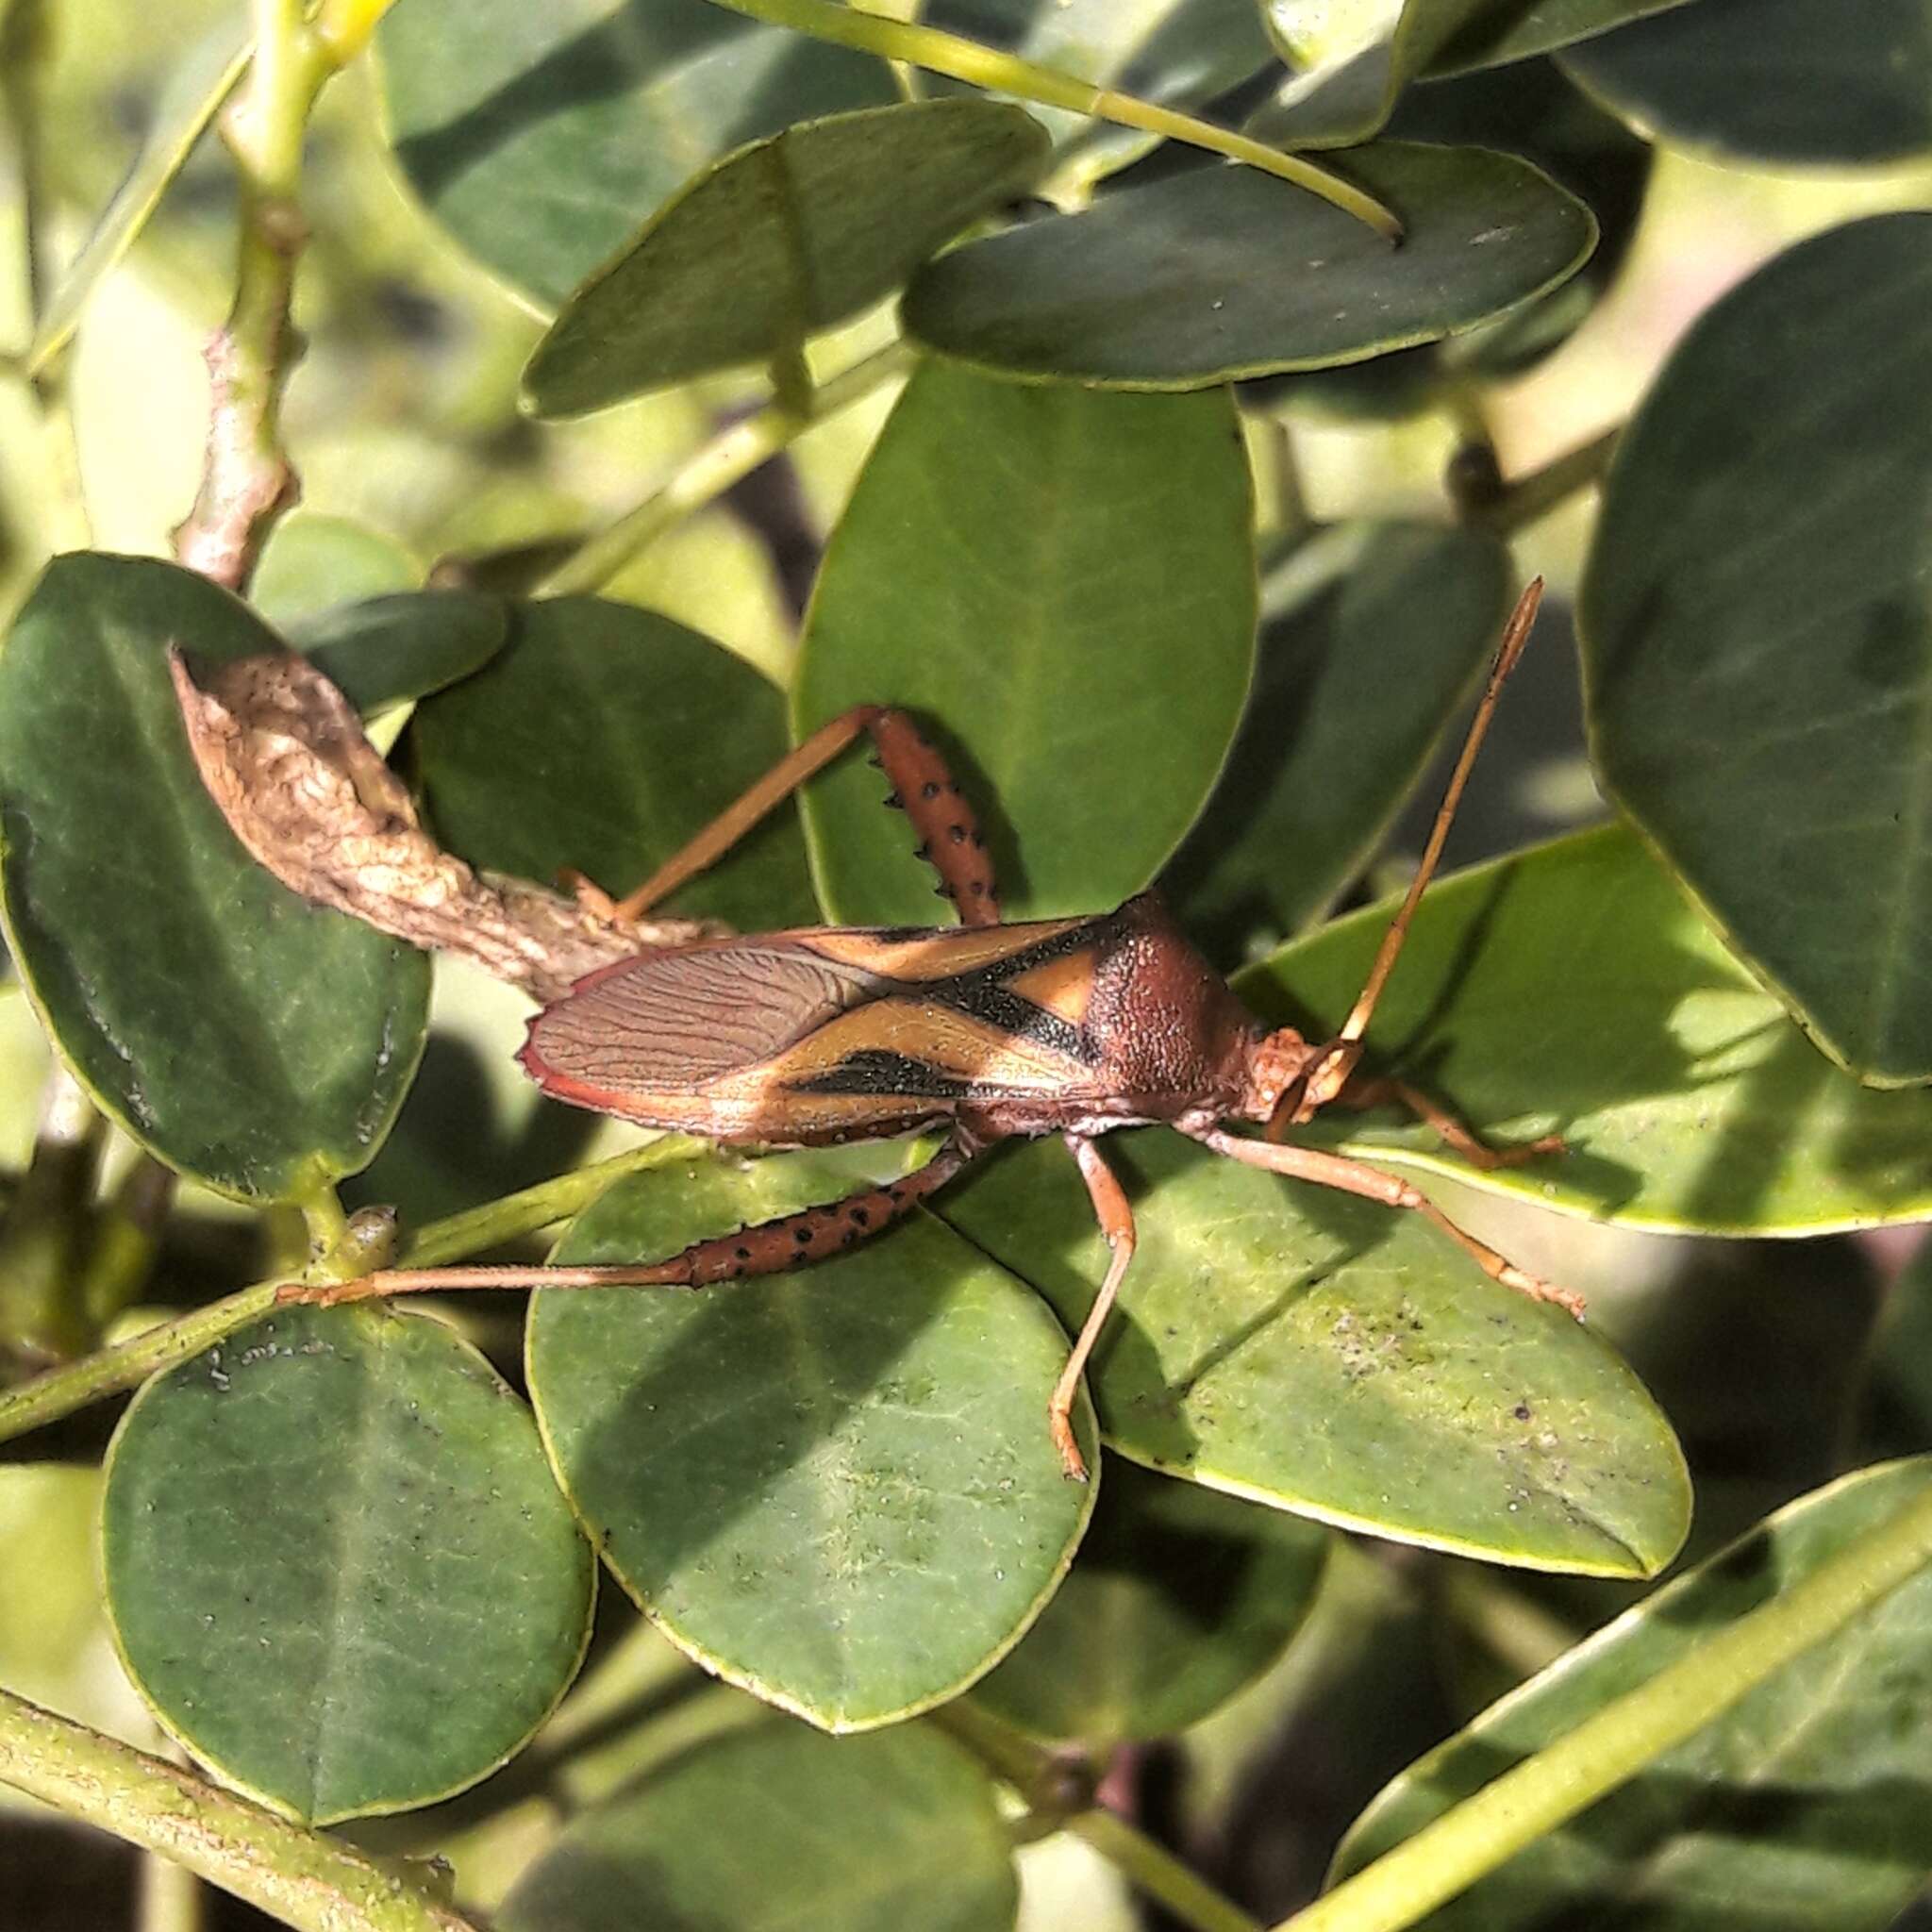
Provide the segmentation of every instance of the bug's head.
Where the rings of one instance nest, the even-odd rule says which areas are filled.
[[[1260,1037],[1250,1052],[1247,1066],[1246,1090],[1235,1115],[1241,1119],[1269,1124],[1294,1105],[1309,1069],[1321,1055],[1321,1049],[1311,1046],[1293,1027],[1283,1027]]]

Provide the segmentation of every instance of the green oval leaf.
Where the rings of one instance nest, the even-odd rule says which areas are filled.
[[[1605,783],[1652,838],[1744,960],[1785,998],[1827,1054],[1878,1086],[1932,1078],[1932,525],[1924,513],[1932,470],[1932,216],[1915,211],[1849,224],[1788,251],[1715,306],[1679,346],[1618,449],[1579,608],[1593,748]],[[1832,381],[1821,385],[1807,345],[1827,330],[1837,345]]]
[[[1855,8],[1820,9],[1815,0],[1701,0],[1572,49],[1562,62],[1576,78],[1646,137],[1724,159],[1807,165],[1880,164],[1932,153],[1932,35],[1923,0],[1861,0]]]
[[[1795,1235],[1932,1216],[1932,1093],[1867,1089],[1819,1056],[1775,1001],[1740,967],[1629,830],[1610,828],[1574,836],[1444,881],[1426,895],[1370,1032],[1371,1067],[1418,1081],[1499,1146],[1560,1130],[1570,1151],[1526,1167],[1478,1174],[1444,1153],[1431,1132],[1391,1114],[1324,1116],[1308,1137],[1595,1219],[1668,1231]],[[1239,977],[1239,990],[1259,1011],[1325,1038],[1352,1005],[1392,910],[1392,901],[1335,924]]]
[[[410,724],[420,780],[429,813],[444,841],[473,863],[544,882],[570,866],[619,894],[645,877],[785,753],[783,698],[763,677],[710,640],[656,613],[592,598],[573,596],[513,607],[511,640],[481,672],[424,700]],[[666,908],[753,930],[810,922],[814,908],[795,815],[784,809],[764,822],[722,861],[675,896]]]
[[[50,564],[0,654],[0,898],[9,944],[50,1034],[102,1108],[158,1158],[225,1193],[284,1200],[366,1164],[388,1131],[422,1052],[428,977],[425,957],[345,916],[311,907],[277,883],[244,853],[202,787],[189,750],[163,653],[177,639],[194,658],[225,659],[282,646],[240,603],[201,576],[158,561],[75,552]]]
[[[524,392],[537,415],[562,416],[596,409],[646,390],[738,364],[797,355],[808,337],[891,292],[947,239],[1024,190],[1039,173],[1049,150],[1045,131],[1019,108],[976,99],[900,104],[804,123],[735,152],[692,178],[618,255],[572,295],[525,369]]]
[[[1091,1508],[1092,1486],[1068,1483],[1046,1431],[1046,1403],[1068,1343],[1035,1296],[924,1214],[832,1263],[694,1293],[647,1289],[541,1292],[529,1319],[527,1379],[560,1480],[617,1577],[662,1629],[708,1668],[829,1730],[856,1730],[891,1722],[952,1696],[1011,1647],[1059,1581]],[[876,1150],[729,1164],[703,1161],[634,1176],[613,1188],[572,1227],[556,1258],[573,1263],[657,1258],[698,1240],[841,1197],[881,1171]],[[1083,1443],[1092,1441],[1091,1414],[1075,1418]]]
[[[1163,894],[1192,938],[1224,963],[1294,931],[1317,915],[1364,865],[1493,648],[1507,607],[1509,563],[1501,541],[1482,533],[1441,526],[1387,523],[1336,526],[1308,541],[1265,580],[1257,675],[1240,731],[1208,805],[1161,878]]]
[[[424,577],[421,564],[404,545],[386,533],[350,518],[319,514],[299,508],[275,525],[249,585],[249,603],[267,623],[286,636],[300,623],[350,602],[416,590]]]
[[[1507,1866],[1429,1916],[1445,1932],[1497,1932],[1605,1919],[1682,1928],[1711,1925],[1715,1900],[1724,1923],[1779,1932],[1828,1924],[1837,1932],[1882,1932],[1922,1887],[1932,1829],[1932,1790],[1923,1774],[1923,1713],[1932,1691],[1932,1576],[1923,1572],[1577,1818],[1516,1855]],[[1924,1494],[1932,1465],[1924,1459],[1858,1473],[1776,1513],[1738,1544],[1657,1592],[1497,1705],[1385,1789],[1342,1843],[1330,1881],[1343,1877],[1723,1630],[1741,1615],[1785,1598],[1831,1556]]]
[[[108,1604],[124,1662],[160,1721],[198,1757],[266,1802],[317,1823],[423,1805],[476,1781],[522,1746],[564,1692],[587,1644],[595,1569],[547,1470],[531,1419],[480,1356],[437,1322],[378,1310],[289,1307],[146,1385],[125,1417],[109,1453],[101,1540]]]
[[[1474,13],[1434,56],[1430,70],[1437,74],[1458,74],[1480,68],[1507,65],[1618,29],[1632,22],[1687,4],[1685,0],[1491,0]]]
[[[401,170],[429,209],[474,257],[542,304],[554,307],[614,251],[692,173],[738,147],[806,118],[890,102],[894,91],[883,62],[744,18],[699,0],[472,0],[458,10],[421,4],[392,8],[377,33],[390,124]]]
[[[1347,363],[1463,331],[1541,295],[1576,272],[1594,246],[1595,225],[1588,209],[1527,162],[1486,151],[1388,142],[1350,152],[1345,172],[1403,219],[1406,239],[1395,250],[1363,224],[1249,167],[1210,165],[1107,196],[1090,212],[1043,219],[955,250],[919,272],[901,302],[902,325],[928,347],[973,365],[1031,379],[1138,389],[1191,389],[1279,371]]]
[[[1117,1460],[1109,1463],[1092,1521],[1069,1576],[1019,1646],[970,1693],[994,1714],[1033,1736],[1102,1747],[1125,1740],[1171,1736],[1208,1716],[1270,1666],[1301,1625],[1322,1575],[1330,1538],[1315,1524],[1193,1484],[1172,1481]]]
[[[1018,1891],[1008,1841],[986,1777],[951,1744],[927,1730],[909,1726],[874,1737],[834,1740],[796,1725],[770,1723],[697,1747],[642,1783],[578,1818],[518,1883],[497,1916],[504,1932],[603,1932],[614,1926],[648,1926],[658,1932],[1009,1932]]]
[[[502,648],[509,633],[509,612],[502,600],[480,592],[454,590],[409,591],[326,608],[289,627],[289,641],[333,681],[363,715],[439,691],[478,671]]]
[[[1000,384],[946,366],[926,366],[911,380],[874,449],[822,567],[797,668],[792,717],[799,735],[858,702],[906,704],[932,722],[989,838],[1009,919],[1105,908],[1143,887],[1173,850],[1210,789],[1239,720],[1253,664],[1255,608],[1249,471],[1227,397],[1133,397]],[[914,857],[902,816],[880,808],[889,786],[855,758],[808,788],[803,808],[821,901],[835,920],[931,925],[939,913],[931,872]]]
[[[1134,1460],[1235,1493],[1377,1535],[1528,1567],[1608,1575],[1654,1574],[1675,1552],[1689,1524],[1690,1494],[1681,1455],[1665,1421],[1623,1362],[1567,1314],[1499,1286],[1420,1218],[1317,1186],[1288,1182],[1209,1154],[1166,1129],[1108,1136],[1106,1152],[1132,1200],[1140,1241],[1113,1324],[1097,1348],[1091,1381],[1106,1441]],[[1086,1311],[1107,1258],[1081,1185],[1059,1148],[1037,1142],[991,1158],[939,1198],[942,1215],[999,1262],[1037,1286],[1071,1326]]]

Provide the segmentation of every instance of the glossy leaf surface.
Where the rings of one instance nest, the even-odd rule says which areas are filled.
[[[940,1932],[1005,1932],[1013,1924],[1017,1888],[1006,1832],[985,1776],[956,1748],[929,1730],[908,1726],[872,1738],[833,1740],[776,1722],[703,1745],[576,1820],[519,1882],[499,1915],[503,1932],[599,1932],[615,1925],[648,1925],[658,1932],[896,1932],[912,1924]]]
[[[1394,210],[1407,230],[1399,251],[1348,214],[1248,167],[1210,164],[1107,196],[1090,212],[1046,218],[956,249],[917,275],[902,301],[902,322],[911,336],[945,356],[1017,377],[1137,389],[1191,389],[1278,371],[1347,363],[1453,334],[1501,315],[1575,274],[1593,247],[1596,227],[1587,208],[1525,162],[1484,151],[1387,142],[1350,153],[1345,173]]]
[[[1667,1424],[1622,1361],[1566,1313],[1498,1286],[1422,1219],[1322,1187],[1282,1180],[1208,1153],[1165,1128],[1108,1137],[1105,1154],[1131,1197],[1140,1240],[1112,1325],[1096,1351],[1092,1391],[1107,1441],[1132,1459],[1236,1493],[1381,1536],[1531,1567],[1616,1575],[1651,1574],[1674,1554],[1688,1524],[1690,1495],[1681,1457]],[[991,1256],[1039,1287],[1071,1326],[1087,1309],[1107,1260],[1083,1187],[1061,1147],[1040,1142],[1001,1152],[940,1196],[941,1212]]]
[[[290,625],[288,640],[327,675],[364,715],[442,689],[478,671],[504,646],[510,630],[510,613],[503,600],[474,591],[453,590],[410,591],[336,606]]]
[[[1700,0],[1567,52],[1563,64],[1588,88],[1648,138],[1728,159],[1789,165],[1869,165],[1932,154],[1932,25],[1922,0],[1860,0],[1853,8],[1820,9],[1813,0]]]
[[[1932,214],[1904,212],[1836,228],[1780,256],[1713,308],[1679,346],[1619,448],[1579,608],[1594,753],[1607,785],[1653,839],[1748,964],[1786,998],[1827,1053],[1877,1085],[1932,1078],[1932,523],[1925,517],[1932,436]],[[1829,382],[1819,382],[1807,347],[1825,329],[1840,345]]]
[[[1018,1648],[971,1692],[974,1701],[1027,1733],[1097,1746],[1172,1735],[1211,1713],[1270,1665],[1300,1626],[1322,1574],[1330,1537],[1314,1524],[1192,1484],[1174,1481],[1116,1459],[1108,1464],[1092,1522],[1065,1582]]]
[[[1048,1436],[1044,1408],[1068,1344],[1037,1297],[941,1224],[919,1216],[832,1262],[693,1293],[647,1288],[542,1292],[528,1329],[529,1384],[561,1482],[613,1572],[665,1632],[711,1670],[829,1730],[865,1729],[944,1700],[983,1672],[1017,1639],[1059,1580],[1091,1507],[1092,1486],[1068,1483]],[[738,1162],[695,1161],[621,1182],[575,1224],[557,1258],[575,1262],[656,1258],[700,1240],[842,1196],[890,1166],[897,1149]]]
[[[1509,565],[1501,541],[1482,533],[1429,525],[1362,524],[1323,534],[1265,581],[1257,674],[1238,738],[1208,806],[1161,878],[1163,892],[1191,937],[1224,964],[1304,926],[1360,871],[1492,650],[1506,607]]]
[[[1660,1230],[1789,1234],[1922,1219],[1932,1212],[1932,1182],[1923,1154],[1932,1136],[1932,1093],[1865,1088],[1821,1057],[1774,999],[1736,961],[1632,832],[1611,828],[1574,836],[1451,878],[1427,893],[1369,1035],[1372,1067],[1416,1080],[1499,1146],[1560,1130],[1571,1151],[1524,1168],[1478,1174],[1441,1151],[1432,1133],[1391,1113],[1326,1115],[1314,1137],[1570,1211]],[[1284,949],[1237,981],[1257,1010],[1323,1036],[1348,1011],[1394,907],[1389,901]]]
[[[423,956],[342,915],[313,908],[275,882],[234,840],[193,767],[163,654],[171,641],[184,641],[192,658],[218,660],[281,647],[250,612],[203,577],[158,561],[76,552],[49,566],[0,654],[0,817],[7,847],[1,876],[9,945],[60,1051],[108,1112],[163,1161],[229,1194],[285,1199],[363,1165],[380,1143],[413,1074],[425,1029],[428,969]]]
[[[773,135],[796,120],[891,102],[895,92],[884,63],[692,0],[475,0],[457,10],[408,0],[385,15],[377,39],[396,158],[417,195],[473,256],[543,306],[557,306],[692,174],[749,141]]]
[[[543,882],[573,867],[616,894],[635,886],[784,754],[783,699],[766,680],[719,645],[669,619],[625,605],[575,596],[515,607],[510,642],[477,674],[422,703],[410,726],[429,816],[448,846],[477,865]],[[720,863],[675,895],[666,910],[716,918],[747,931],[812,921],[812,904],[795,815],[787,807],[766,821]]]
[[[1837,1932],[1882,1932],[1922,1886],[1932,1824],[1932,1788],[1924,1776],[1923,1726],[1932,1701],[1932,1576],[1922,1573],[1570,1824],[1542,1838],[1429,1919],[1446,1932],[1508,1932],[1562,1922],[1640,1924],[1649,1932],[1692,1932],[1717,1922],[1776,1932],[1830,1925]],[[1489,1711],[1384,1790],[1341,1848],[1335,1876],[1355,1871],[1497,1775],[1756,1608],[1781,1599],[1828,1557],[1924,1494],[1932,1471],[1923,1459],[1853,1474],[1779,1512],[1733,1548],[1664,1588]]]
[[[1144,886],[1170,854],[1209,791],[1240,718],[1253,663],[1255,608],[1249,472],[1227,397],[1134,397],[1001,384],[946,366],[925,366],[909,384],[868,461],[822,568],[798,665],[792,714],[799,736],[855,703],[900,703],[917,710],[947,755],[990,841],[1007,918],[1106,909]],[[948,919],[878,773],[853,757],[807,790],[804,809],[821,902],[836,922],[931,924]]]
[[[102,1517],[106,1586],[121,1652],[137,1685],[171,1731],[223,1775],[278,1807],[318,1822],[421,1805],[475,1781],[516,1750],[546,1716],[574,1675],[588,1637],[594,1566],[546,1467],[530,1416],[479,1356],[437,1322],[381,1309],[288,1307],[149,1384],[129,1410],[112,1448]]]
[[[808,335],[848,317],[895,289],[946,240],[1027,189],[1047,158],[1044,129],[1018,108],[975,98],[904,104],[805,123],[729,156],[679,191],[625,250],[573,293],[525,371],[524,393],[539,416],[571,415],[718,369],[800,353]]]
[[[1492,0],[1471,14],[1434,57],[1434,72],[1457,73],[1479,67],[1507,65],[1615,31],[1634,22],[1686,5],[1688,0]]]

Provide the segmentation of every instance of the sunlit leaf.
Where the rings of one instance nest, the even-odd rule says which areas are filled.
[[[784,754],[783,698],[764,678],[707,637],[633,606],[585,597],[550,599],[513,608],[511,641],[477,674],[433,694],[419,707],[410,729],[426,806],[441,837],[466,859],[496,871],[547,882],[571,867],[618,894],[639,883]],[[795,813],[786,807],[672,900],[666,909],[754,930],[811,921],[812,906]]]
[[[948,358],[1023,378],[1141,389],[1191,389],[1278,371],[1347,363],[1454,334],[1502,315],[1574,275],[1592,249],[1596,228],[1588,209],[1528,163],[1480,149],[1387,142],[1350,152],[1344,173],[1393,209],[1406,227],[1399,250],[1356,218],[1250,167],[1210,164],[1108,195],[1088,212],[1041,219],[954,250],[915,275],[900,307],[908,333]]]
[[[1208,1153],[1165,1128],[1108,1136],[1104,1149],[1131,1198],[1140,1241],[1113,1323],[1096,1351],[1091,1384],[1106,1441],[1134,1460],[1235,1493],[1385,1537],[1537,1568],[1618,1575],[1653,1574],[1677,1549],[1689,1522],[1689,1488],[1675,1439],[1641,1387],[1606,1345],[1564,1312],[1498,1285],[1419,1217],[1308,1183],[1284,1181]],[[1070,1328],[1086,1313],[1108,1257],[1073,1162],[1050,1141],[999,1153],[938,1197],[942,1217],[1047,1296]]]
[[[1236,727],[1253,665],[1255,602],[1248,468],[1226,397],[1133,397],[1000,384],[946,366],[926,366],[908,386],[867,464],[820,574],[798,667],[792,708],[800,734],[855,703],[898,703],[917,709],[949,757],[989,838],[1008,918],[1106,909],[1145,885],[1174,848],[1212,785]],[[931,873],[914,858],[903,815],[880,808],[890,786],[854,758],[808,788],[804,808],[821,901],[838,921],[934,924],[941,917]]]
[[[1574,836],[1452,878],[1428,892],[1369,1034],[1372,1070],[1405,1073],[1500,1146],[1559,1130],[1570,1151],[1521,1168],[1477,1174],[1442,1150],[1432,1131],[1391,1114],[1328,1113],[1309,1131],[1320,1139],[1555,1208],[1641,1227],[1742,1234],[1814,1232],[1932,1216],[1932,1093],[1867,1089],[1819,1056],[1776,1001],[1735,960],[1631,831],[1615,827]],[[1240,976],[1239,989],[1258,1010],[1324,1037],[1350,1008],[1393,908],[1387,904],[1336,923]]]
[[[905,104],[807,122],[732,154],[688,183],[624,250],[571,296],[524,372],[525,395],[540,416],[571,415],[710,371],[800,353],[807,338],[889,293],[946,240],[1024,190],[1041,171],[1049,144],[1038,124],[1015,108],[974,99]]]
[[[1718,1920],[1761,1932],[1882,1932],[1923,1885],[1932,1825],[1932,1787],[1924,1776],[1923,1730],[1932,1701],[1932,1579],[1924,1571],[1572,1822],[1541,1839],[1429,1918],[1445,1932],[1499,1932],[1609,1919],[1651,1932],[1692,1932]],[[1538,1749],[1547,1745],[1751,1611],[1787,1599],[1823,1562],[1924,1494],[1932,1468],[1924,1459],[1858,1473],[1781,1511],[1737,1545],[1652,1596],[1492,1708],[1388,1787],[1342,1843],[1333,1876],[1354,1872]]]
[[[1835,228],[1775,259],[1713,308],[1679,346],[1618,449],[1579,609],[1594,750],[1602,776],[1755,971],[1788,1001],[1827,1053],[1879,1086],[1932,1078],[1932,527],[1924,513],[1932,446],[1932,215],[1903,212]],[[1819,381],[1810,346],[1825,331],[1837,345],[1830,381]]]

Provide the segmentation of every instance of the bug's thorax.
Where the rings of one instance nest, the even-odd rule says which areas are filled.
[[[1171,1122],[1185,1117],[1227,1115],[1247,1096],[1250,1062],[1263,1031],[1222,978],[1178,929],[1156,895],[1144,892],[1109,916],[1103,942],[1096,949],[1084,1026],[1111,1098],[1119,1102],[1116,1118]]]

